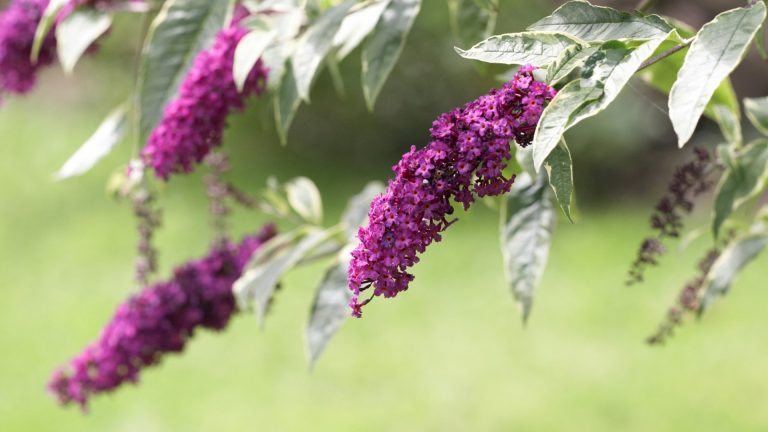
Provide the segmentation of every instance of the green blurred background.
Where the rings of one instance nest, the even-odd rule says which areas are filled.
[[[84,60],[74,78],[66,78],[55,68],[45,71],[33,96],[7,101],[0,111],[0,283],[5,293],[0,305],[0,431],[332,431],[603,430],[654,431],[768,430],[768,341],[762,333],[768,296],[761,278],[768,262],[764,257],[745,271],[730,295],[699,322],[688,322],[667,347],[651,348],[643,343],[694,270],[695,262],[708,243],[702,239],[681,253],[673,246],[662,267],[650,270],[646,285],[624,288],[623,279],[641,238],[648,233],[647,218],[675,163],[688,157],[688,151],[677,151],[662,99],[636,81],[606,113],[582,125],[568,137],[574,154],[580,213],[577,224],[560,221],[547,270],[527,329],[520,325],[520,315],[505,284],[497,241],[497,214],[479,204],[424,255],[411,290],[394,300],[373,302],[363,319],[348,322],[312,372],[307,369],[303,333],[321,265],[302,268],[289,275],[263,332],[252,316],[238,316],[223,334],[199,333],[182,356],[172,356],[142,375],[142,383],[93,400],[90,415],[59,407],[43,390],[50,372],[94,339],[115,308],[133,291],[132,266],[136,238],[129,206],[111,199],[103,192],[108,175],[131,155],[129,145],[123,145],[85,177],[55,183],[50,176],[130,90],[135,24],[129,16],[120,20],[98,54]],[[428,0],[401,59],[372,114],[366,112],[359,88],[359,57],[354,55],[342,65],[346,83],[345,97],[336,95],[327,76],[320,78],[310,106],[301,108],[285,148],[278,143],[267,100],[252,100],[247,112],[233,116],[225,145],[235,163],[231,178],[244,188],[257,191],[271,174],[284,181],[299,174],[311,177],[321,186],[330,223],[337,217],[347,198],[370,180],[385,180],[397,159],[411,144],[425,145],[429,124],[438,114],[482,94],[496,83],[453,53],[445,2]],[[163,276],[176,263],[203,254],[211,237],[199,173],[171,181],[160,193],[166,224],[158,234]],[[518,31],[553,8],[548,1],[503,1],[498,32]],[[734,2],[668,2],[661,2],[669,12],[697,26]],[[734,79],[741,97],[767,94],[764,65],[753,53]],[[234,217],[237,235],[256,229],[265,219],[252,213],[239,212]],[[708,146],[716,140],[714,126],[705,122],[695,141]],[[689,221],[690,228],[706,224],[706,214],[696,213]],[[628,9],[633,2],[613,2]]]

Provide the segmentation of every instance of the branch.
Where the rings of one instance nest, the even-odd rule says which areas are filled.
[[[635,10],[641,13],[645,13],[649,11],[657,2],[659,0],[641,0],[635,8]]]
[[[681,44],[669,49],[647,60],[641,64],[637,71],[639,71],[648,67],[668,57],[689,46],[691,41]]]

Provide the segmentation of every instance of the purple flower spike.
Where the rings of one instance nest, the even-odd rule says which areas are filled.
[[[428,245],[441,239],[441,233],[456,220],[447,219],[453,212],[451,198],[468,209],[477,197],[500,195],[510,190],[514,177],[507,179],[502,173],[511,156],[509,142],[513,140],[522,147],[529,145],[544,107],[557,94],[554,89],[532,78],[533,66],[527,65],[522,67],[511,81],[461,108],[442,115],[434,122],[430,132],[432,140],[427,147],[418,150],[414,146],[393,169],[397,177],[389,183],[386,193],[373,200],[369,213],[369,226],[360,229],[358,235],[361,244],[353,251],[349,272],[349,287],[353,294],[350,304],[353,316],[361,317],[362,309],[374,296],[394,297],[407,289],[414,276],[406,270],[419,261],[418,254],[423,253]],[[371,297],[361,302],[358,297],[371,286],[373,290]]]
[[[50,64],[55,60],[56,42],[51,31],[42,44],[36,64],[31,61],[31,54],[37,27],[50,0],[13,0],[6,10],[0,13],[0,103],[5,94],[24,94],[30,91],[36,84],[37,72],[42,67]]]
[[[110,323],[103,329],[99,338],[70,362],[69,368],[55,371],[48,387],[62,404],[78,403],[85,410],[89,398],[96,394],[113,390],[126,382],[138,382],[140,370],[159,363],[165,353],[182,351],[187,341],[199,327],[217,330],[225,328],[236,307],[231,285],[237,280],[250,257],[262,244],[275,235],[275,227],[267,224],[258,234],[245,238],[238,246],[227,242],[214,247],[207,257],[185,264],[177,268],[172,279],[143,289],[119,307]]]
[[[247,96],[254,94],[259,95],[264,91],[267,71],[260,61],[256,64],[249,77],[242,92],[238,92],[232,73],[234,53],[238,43],[249,30],[239,26],[240,20],[244,17],[243,8],[239,8],[230,27],[219,32],[211,48],[200,52],[196,58],[189,73],[181,85],[177,99],[171,102],[165,109],[163,117],[151,134],[143,153],[143,158],[148,165],[152,166],[157,176],[165,180],[172,174],[190,172],[196,163],[200,163],[212,149],[220,145],[228,114],[233,109],[242,110]]]

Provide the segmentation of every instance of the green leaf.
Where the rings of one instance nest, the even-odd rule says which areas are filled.
[[[526,172],[516,179],[511,192],[506,196],[506,202],[501,211],[501,245],[504,262],[505,272],[514,296],[521,306],[523,313],[523,322],[527,321],[532,305],[534,292],[543,274],[548,257],[552,235],[556,221],[556,217],[550,197],[550,189],[544,176],[540,175],[534,182]]]
[[[512,64],[531,64],[535,66],[544,66],[554,62],[565,49],[579,42],[567,36],[554,33],[510,33],[508,34],[496,35],[480,42],[467,50],[455,48],[456,52],[461,56],[468,59],[477,60],[489,63]]]
[[[333,45],[334,38],[347,12],[354,3],[351,1],[347,1],[326,11],[312,25],[299,40],[291,57],[291,62],[299,95],[305,101],[309,101],[310,88],[320,66]]]
[[[720,128],[723,135],[727,142],[735,146],[740,146],[742,143],[742,134],[740,120],[735,112],[730,108],[724,105],[717,104],[713,106],[716,121]]]
[[[300,105],[301,101],[295,81],[292,67],[288,64],[283,76],[278,92],[274,96],[274,105],[275,117],[278,133],[282,145],[286,145],[288,132],[297,111]]]
[[[322,202],[320,193],[313,181],[305,177],[298,177],[286,183],[285,187],[288,201],[293,210],[306,221],[315,225],[320,225],[322,221]]]
[[[241,39],[237,46],[234,54],[233,71],[233,77],[238,91],[242,91],[251,72],[259,59],[267,48],[274,40],[277,35],[274,31],[256,30],[252,30]]]
[[[603,88],[587,82],[583,87],[584,80],[576,80],[569,83],[559,91],[555,97],[544,110],[537,126],[532,147],[534,169],[538,171],[551,152],[555,149],[566,130],[571,117],[584,106],[595,102],[603,96]]]
[[[768,235],[762,234],[753,234],[735,241],[727,247],[716,261],[710,271],[705,282],[706,289],[702,304],[702,311],[710,307],[716,297],[725,295],[739,272],[762,252],[768,244]]]
[[[305,18],[304,10],[297,8],[290,8],[274,15],[269,16],[268,24],[268,29],[276,33],[275,41],[264,52],[261,58],[264,65],[269,71],[267,82],[268,88],[274,91],[279,88],[287,68],[287,60],[293,51],[295,43],[294,39],[297,35]]]
[[[112,15],[93,9],[83,9],[74,11],[56,26],[57,52],[59,60],[66,74],[71,74],[79,59],[94,42],[108,30],[112,23]]]
[[[668,95],[674,85],[678,72],[683,64],[688,47],[687,47],[667,57],[640,71],[637,75],[647,84],[663,93]],[[715,120],[716,116],[714,110],[714,105],[723,105],[729,107],[738,117],[739,107],[739,103],[729,77],[719,85],[705,109],[704,114],[711,119]],[[678,36],[673,34],[658,47],[654,55],[662,53],[678,45]]]
[[[766,34],[766,24],[764,21],[755,40],[755,44],[758,51],[763,60],[768,60],[768,53],[766,50],[765,42]],[[768,0],[763,0],[764,4],[768,5]]]
[[[63,6],[67,4],[70,0],[51,0],[44,11],[40,21],[37,26],[31,50],[30,57],[33,63],[37,62],[43,43],[54,25],[56,17]]]
[[[449,0],[448,5],[449,6],[451,29],[457,42],[462,46],[471,46],[492,35],[496,24],[498,14],[497,5],[480,5],[476,0]]]
[[[768,140],[763,139],[752,143],[737,154],[732,166],[728,168],[722,178],[717,190],[714,207],[713,233],[717,236],[723,223],[735,209],[761,192],[768,180]]]
[[[225,26],[232,4],[231,0],[212,1],[208,0],[167,0],[153,22],[149,32],[143,55],[143,61],[139,74],[138,88],[140,112],[140,142],[145,142],[152,130],[160,120],[165,106],[175,95],[179,86],[186,75],[196,56],[201,50],[207,47],[221,28]]]
[[[339,29],[334,38],[333,45],[338,48],[336,55],[336,59],[341,61],[352,51],[373,31],[380,19],[390,0],[377,0],[366,3],[362,3],[361,7],[352,10],[344,19]]]
[[[57,180],[61,180],[83,174],[93,167],[96,163],[110,152],[124,137],[128,129],[128,111],[125,105],[121,105],[110,113],[93,134],[65,163],[54,176]]]
[[[669,114],[678,137],[678,144],[681,148],[691,137],[700,118],[718,86],[726,79],[741,61],[756,33],[766,16],[766,6],[761,2],[757,2],[754,6],[734,9],[722,13],[701,28],[686,55],[684,63],[670,92],[669,107]]]
[[[369,182],[361,192],[350,199],[341,217],[341,222],[344,226],[349,240],[351,241],[355,239],[357,235],[359,227],[365,224],[367,219],[371,203],[375,197],[383,193],[386,187],[380,182]]]
[[[582,1],[571,1],[558,8],[550,15],[529,26],[527,30],[562,33],[589,42],[600,42],[612,40],[644,40],[662,38],[674,29],[660,17],[655,15],[643,16],[623,12],[610,8],[592,5]]]
[[[565,131],[582,121],[597,114],[606,108],[613,101],[642,63],[656,49],[664,38],[646,42],[634,48],[617,41],[605,43],[585,61],[581,79],[570,82],[561,90],[544,110],[540,119],[534,136],[533,149],[534,168],[538,171],[550,153],[557,145]]]
[[[768,136],[768,97],[763,97],[759,98],[744,98],[744,105],[747,117],[755,128],[763,134]]]
[[[362,53],[362,83],[364,95],[368,108],[372,110],[383,86],[401,54],[408,34],[420,10],[421,0],[391,0],[373,32],[364,45]]]
[[[573,223],[573,219],[571,215],[571,205],[574,186],[572,160],[570,151],[565,142],[562,138],[560,143],[550,154],[545,161],[544,165],[550,185],[561,208],[571,223]]]
[[[582,66],[585,60],[595,53],[599,47],[595,46],[580,45],[573,45],[563,50],[547,69],[547,75],[546,82],[550,85],[555,85],[566,77],[576,68]]]
[[[613,42],[609,42],[602,45],[601,49],[605,54],[604,58],[597,52],[587,59],[582,70],[582,78],[599,83],[603,88],[603,94],[599,99],[581,107],[569,121],[567,130],[578,123],[601,112],[613,102],[645,60],[651,56],[666,37],[662,37],[645,42],[638,46],[630,48],[623,44]]]
[[[274,237],[268,242],[251,258],[242,275],[233,285],[233,291],[241,309],[255,309],[260,325],[263,325],[268,308],[280,279],[291,269],[316,248],[322,245],[331,236],[331,232],[312,228],[303,228],[292,232]]]
[[[336,333],[350,315],[349,302],[351,298],[351,293],[348,287],[348,271],[352,248],[348,247],[340,252],[339,256],[326,271],[322,281],[318,287],[311,309],[309,322],[306,330],[307,346],[309,355],[310,365],[314,365],[329,341]]]

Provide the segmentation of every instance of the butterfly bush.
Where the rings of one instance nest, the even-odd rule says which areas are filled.
[[[163,118],[152,132],[143,151],[143,157],[146,163],[152,167],[158,177],[167,180],[171,174],[190,172],[195,163],[200,163],[211,150],[221,144],[223,132],[229,112],[234,109],[242,110],[247,96],[254,94],[259,95],[264,91],[267,70],[259,60],[248,77],[242,92],[238,91],[232,73],[234,53],[238,43],[248,31],[238,23],[246,16],[245,9],[240,7],[230,27],[219,32],[211,48],[200,52],[197,56],[189,73],[181,85],[178,96],[165,109]]]
[[[182,351],[187,341],[199,327],[217,330],[225,328],[236,308],[231,286],[239,277],[250,256],[266,241],[275,235],[275,227],[267,224],[258,234],[244,238],[239,245],[220,241],[206,257],[185,264],[177,268],[172,279],[145,288],[119,307],[111,321],[102,331],[100,337],[70,362],[68,369],[64,368],[55,371],[48,387],[62,404],[77,403],[85,410],[88,399],[95,394],[113,390],[125,382],[137,382],[141,369],[159,363],[165,353]]]
[[[29,92],[35,85],[38,70],[54,61],[56,54],[56,41],[51,31],[42,43],[37,62],[32,62],[31,54],[37,27],[50,0],[13,0],[9,5],[0,15],[0,103],[6,94],[15,94],[20,95]]]
[[[353,294],[350,304],[354,316],[360,317],[364,306],[375,296],[393,297],[406,290],[414,276],[406,270],[419,261],[417,254],[423,253],[428,245],[441,239],[441,233],[456,220],[448,220],[453,211],[451,199],[468,209],[477,197],[498,195],[509,191],[515,177],[505,178],[503,171],[511,156],[509,143],[512,139],[523,148],[530,144],[543,109],[556,93],[554,89],[533,78],[534,66],[526,65],[521,68],[511,81],[459,109],[441,115],[432,125],[430,143],[422,149],[411,148],[394,168],[396,178],[390,181],[385,193],[373,200],[369,213],[369,225],[358,231],[359,245],[353,252],[349,272],[349,287]],[[359,299],[361,293],[373,287],[372,295],[364,302]]]

